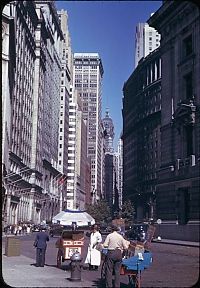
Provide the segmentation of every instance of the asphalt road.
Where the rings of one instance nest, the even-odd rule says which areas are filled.
[[[142,273],[141,279],[141,283],[142,287],[162,287],[171,288],[192,287],[197,281],[199,277],[199,247],[192,247],[159,243],[151,243],[151,251],[153,255],[153,262],[151,266]],[[35,262],[35,249],[33,246],[33,244],[36,233],[34,233],[30,236],[21,236],[21,254],[25,256],[29,257],[33,259],[33,265]],[[46,265],[56,267],[56,262],[57,248],[55,247],[55,243],[58,237],[54,237],[50,239],[46,254]],[[82,273],[85,279],[99,283],[100,273],[100,268],[97,272],[83,269]],[[84,260],[85,258],[89,239],[85,236],[85,244],[82,250],[82,256]],[[128,276],[121,276],[121,288],[127,287],[128,281]],[[62,269],[68,269],[69,260],[63,263]],[[95,287],[103,287],[98,285]]]

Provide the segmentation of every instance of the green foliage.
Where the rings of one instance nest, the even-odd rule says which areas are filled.
[[[133,203],[129,200],[126,200],[123,204],[122,206],[121,215],[122,218],[125,219],[126,222],[132,222],[134,218],[135,210]]]
[[[111,221],[111,212],[107,202],[104,200],[99,200],[97,203],[89,205],[86,206],[86,211],[95,219],[96,223],[107,222]]]

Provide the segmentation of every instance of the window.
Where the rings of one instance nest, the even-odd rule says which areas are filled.
[[[186,126],[185,129],[186,146],[186,155],[187,157],[193,154],[194,154],[193,151],[193,127],[191,126]]]
[[[192,35],[189,36],[183,40],[183,57],[186,57],[190,55],[190,53],[191,55],[193,51],[192,50]]]
[[[187,100],[188,98],[188,100],[193,98],[193,81],[192,72],[189,73],[184,76],[184,80],[185,96]]]

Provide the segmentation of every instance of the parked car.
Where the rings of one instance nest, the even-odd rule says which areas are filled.
[[[125,237],[129,240],[134,240],[141,241],[141,242],[145,240],[145,238],[149,225],[144,223],[140,223],[142,224],[133,224],[130,229],[125,232]]]

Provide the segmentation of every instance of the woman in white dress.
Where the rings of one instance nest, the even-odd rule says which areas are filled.
[[[101,262],[101,252],[96,249],[98,244],[102,242],[102,237],[99,231],[98,232],[98,227],[95,223],[92,227],[92,231],[90,235],[90,241],[89,243],[87,255],[85,260],[85,264],[89,264],[89,270],[98,270],[98,266],[100,266]]]

